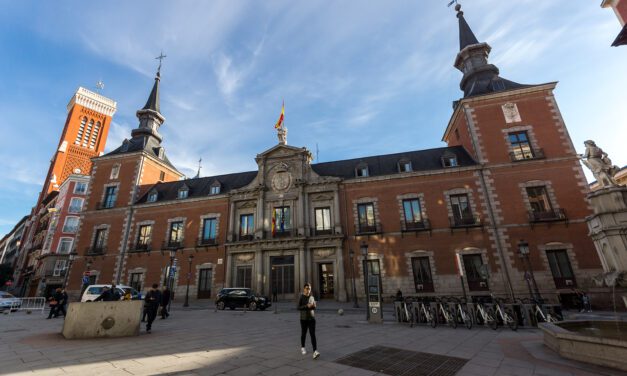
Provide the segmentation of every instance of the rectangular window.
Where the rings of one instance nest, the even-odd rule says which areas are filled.
[[[165,177],[165,173],[164,171],[160,171],[160,175],[159,179],[160,181],[164,181]]]
[[[552,274],[557,288],[569,288],[576,287],[576,283],[570,262],[566,250],[552,250],[546,252]]]
[[[64,276],[66,271],[67,267],[68,260],[57,260],[55,263],[53,272],[53,276],[57,277],[62,276]]]
[[[69,216],[67,217],[66,217],[62,232],[67,233],[76,233],[78,228],[79,221],[79,217]]]
[[[219,194],[220,192],[220,186],[218,185],[214,186],[211,186],[210,189],[210,194]]]
[[[252,240],[254,233],[254,214],[245,214],[240,216],[240,222],[239,233],[240,239],[245,239]]]
[[[142,273],[131,273],[130,275],[129,286],[140,292],[142,291]]]
[[[434,292],[434,287],[430,268],[429,257],[414,257],[410,259],[412,263],[412,268],[414,276],[415,288],[417,293],[424,292]]]
[[[314,209],[315,219],[314,217],[315,223],[315,234],[331,234],[330,208],[326,207],[324,208],[318,208]]]
[[[188,196],[189,191],[186,189],[182,189],[178,191],[178,198],[181,199],[187,198]]]
[[[447,156],[442,158],[442,162],[444,167],[454,167],[458,166],[457,159],[456,157],[452,156]]]
[[[104,200],[103,205],[104,208],[110,208],[114,207],[116,201],[117,195],[117,187],[115,186],[108,186],[110,187],[106,187]]]
[[[356,176],[359,177],[368,177],[369,175],[369,170],[367,166],[361,166],[363,167],[358,167],[356,170]]]
[[[203,220],[201,244],[211,244],[215,243],[216,237],[216,232],[217,218],[207,218]]]
[[[237,266],[236,271],[236,286],[243,288],[252,288],[252,266],[247,265],[245,266]]]
[[[545,186],[539,186],[535,187],[527,187],[526,189],[529,200],[530,205],[533,213],[544,213],[551,212],[552,209]]]
[[[86,194],[87,190],[87,183],[81,182],[76,182],[74,188],[74,194]]]
[[[374,203],[367,203],[363,204],[358,204],[358,212],[359,232],[362,233],[372,232],[376,232],[376,226],[374,210]]]
[[[273,235],[281,234],[285,234],[290,232],[291,225],[290,224],[291,220],[290,211],[290,207],[275,207],[273,212],[272,225],[272,229]]]
[[[57,253],[60,254],[69,254],[71,251],[73,240],[72,238],[61,238],[57,249]]]
[[[488,290],[487,275],[487,267],[483,263],[482,258],[480,254],[469,254],[463,256],[464,269],[467,277],[468,285],[470,291],[477,291]]]
[[[403,205],[405,225],[405,229],[411,229],[420,228],[424,227],[422,219],[420,200],[417,198],[413,199],[409,199],[403,200]]]
[[[517,132],[509,133],[508,136],[512,150],[512,156],[514,160],[530,159],[534,157],[532,149],[530,145],[526,131]]]
[[[136,249],[144,250],[148,250],[150,248],[150,244],[152,232],[152,225],[141,225],[139,228],[138,233],[138,237],[136,247]]]
[[[412,170],[412,165],[410,161],[402,161],[400,162],[399,163],[399,172],[411,172]]]
[[[94,238],[94,242],[93,246],[92,253],[103,253],[105,249],[106,243],[107,233],[108,229],[97,229]]]
[[[182,221],[176,221],[178,222],[174,222],[170,223],[170,230],[168,246],[171,247],[176,247],[181,246],[181,245],[183,238],[183,225],[184,225]]]
[[[467,194],[458,194],[456,195],[451,195],[450,197],[451,207],[453,215],[454,225],[458,226],[465,225],[471,225],[475,223],[470,206],[468,196]]]
[[[70,204],[68,210],[69,213],[77,213],[81,212],[84,200],[85,199],[75,197],[71,199]]]

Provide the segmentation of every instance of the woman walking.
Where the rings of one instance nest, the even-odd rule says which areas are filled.
[[[305,345],[307,330],[309,332],[313,349],[313,359],[317,359],[321,354],[317,351],[317,345],[315,333],[315,327],[316,323],[314,314],[316,306],[315,298],[311,294],[311,287],[309,283],[306,283],[303,288],[303,293],[300,295],[298,303],[298,309],[300,312],[301,336],[301,354],[306,355],[306,350]]]

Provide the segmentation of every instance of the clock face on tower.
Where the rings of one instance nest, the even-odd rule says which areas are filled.
[[[283,171],[279,172],[278,172],[273,176],[272,181],[272,186],[274,190],[279,191],[284,191],[288,189],[290,187],[291,183],[291,176],[288,172]]]

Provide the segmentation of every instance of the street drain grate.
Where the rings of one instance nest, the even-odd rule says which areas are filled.
[[[455,375],[465,364],[468,360],[459,358],[427,353],[418,352],[387,347],[381,346],[374,346],[346,356],[336,360],[336,363],[382,373],[393,376],[444,376]]]

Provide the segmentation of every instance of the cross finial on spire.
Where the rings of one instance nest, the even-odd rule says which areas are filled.
[[[198,161],[198,169],[197,173],[196,178],[200,178],[201,166],[202,159],[201,157]]]
[[[160,54],[158,57],[154,58],[158,60],[159,60],[158,73],[160,73],[161,66],[162,64],[162,60],[168,56],[166,55],[164,55],[162,50]]]
[[[99,80],[96,84],[96,89],[101,91],[102,90],[103,90],[105,85],[103,81],[101,80]]]

